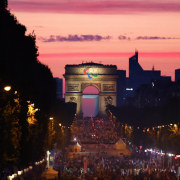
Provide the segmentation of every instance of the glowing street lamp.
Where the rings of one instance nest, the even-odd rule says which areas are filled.
[[[51,154],[48,150],[47,152],[47,168],[49,168],[49,155]]]
[[[48,118],[51,120],[53,120],[53,117]]]
[[[10,91],[11,90],[11,86],[5,86],[4,89],[6,91]]]
[[[59,126],[61,126],[61,123],[59,123]]]
[[[7,177],[8,180],[12,180],[12,177],[10,176]]]

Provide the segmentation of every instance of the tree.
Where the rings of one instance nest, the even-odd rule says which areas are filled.
[[[0,151],[0,162],[2,162],[3,164],[7,164],[17,163],[20,151],[20,145],[19,147],[21,136],[21,128],[19,124],[19,118],[20,108],[19,97],[15,95],[14,95],[10,92],[2,92],[1,95],[0,102],[1,100],[0,115],[1,113],[0,120],[0,142],[1,146]]]
[[[17,114],[17,108],[14,113],[10,113],[13,109],[14,106],[7,106],[7,102],[2,106],[1,117],[4,117],[1,122],[11,122],[11,117],[16,112],[18,120],[18,126],[22,128],[20,128],[20,139],[18,139],[19,145],[19,153],[17,153],[18,163],[23,164],[27,164],[33,160],[39,160],[40,157],[44,155],[46,150],[50,148],[50,142],[53,140],[50,136],[50,132],[48,128],[49,122],[49,118],[53,113],[54,104],[56,100],[56,84],[51,72],[49,68],[39,62],[38,58],[38,49],[36,45],[36,36],[31,34],[25,36],[26,27],[18,22],[17,18],[13,15],[7,9],[8,2],[4,0],[0,0],[0,71],[0,77],[1,85],[4,86],[7,84],[11,85],[12,89],[10,90],[13,92],[17,91],[19,99],[19,110]],[[34,104],[35,110],[36,108],[41,109],[34,114],[34,119],[35,121],[32,125],[29,120],[28,107],[27,101]],[[13,155],[13,149],[9,147],[9,151],[12,151]],[[7,107],[7,113],[4,114],[4,111]],[[6,135],[2,130],[2,136]],[[11,123],[8,123],[8,126],[11,127]],[[13,118],[12,121],[13,124]]]
[[[139,146],[139,142],[142,141],[143,146],[149,148],[158,148],[167,151],[172,151],[176,150],[178,154],[180,151],[179,143],[178,142],[180,141],[179,137],[179,133],[178,126],[176,130],[173,126],[170,126],[170,124],[174,124],[178,125],[180,121],[180,97],[176,96],[171,99],[165,104],[161,107],[146,107],[142,108],[130,107],[117,107],[109,105],[107,108],[107,113],[110,117],[110,111],[117,118],[117,122],[119,122],[122,124],[133,127],[133,143]],[[126,131],[123,131],[123,127],[121,131],[121,129],[119,130],[121,134],[125,137],[129,134],[126,127]]]
[[[170,133],[168,134],[170,134],[169,137],[169,141],[171,142],[171,146],[177,153],[178,155],[180,152],[180,143],[179,145],[180,139],[180,133],[179,128],[177,124],[173,125],[175,126],[170,126],[170,130],[169,128]]]
[[[8,4],[7,0],[0,0],[0,9],[6,9],[8,5]]]

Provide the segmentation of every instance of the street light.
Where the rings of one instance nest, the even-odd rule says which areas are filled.
[[[49,155],[51,154],[48,150],[47,152],[47,168],[49,168]]]
[[[48,118],[51,120],[53,120],[53,117]]]
[[[6,91],[10,91],[11,90],[11,86],[5,86],[4,89]]]
[[[59,123],[59,126],[61,126],[61,123]]]

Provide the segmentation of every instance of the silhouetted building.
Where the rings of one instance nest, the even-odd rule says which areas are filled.
[[[126,87],[126,71],[124,70],[117,70],[117,73],[119,77],[118,76],[117,83],[117,106],[119,106],[119,107],[123,105],[124,103],[123,104],[124,98],[123,100],[124,96],[124,95]]]
[[[153,107],[154,106],[161,106],[168,102],[169,100],[175,96],[179,96],[180,94],[180,85],[177,83],[169,81],[159,80],[155,80],[150,84],[144,84],[139,87],[136,92],[134,104],[134,106],[139,108],[143,108],[147,106]]]
[[[124,106],[131,106],[132,107],[133,106],[134,108],[135,104],[135,98],[133,97],[126,97],[126,99],[124,103]]]
[[[126,79],[126,89],[125,98],[130,97],[135,97],[135,94],[138,87],[143,84],[151,84],[152,80],[156,80],[171,81],[171,77],[169,76],[161,76],[161,71],[157,70],[154,70],[154,65],[152,69],[153,70],[144,70],[138,62],[138,52],[136,51],[134,56],[133,56],[129,58],[129,78]]]
[[[164,105],[166,103],[172,98],[176,96],[180,96],[180,81],[178,82],[167,81],[161,80],[154,80],[150,83],[152,84],[142,84],[136,91],[135,97],[127,97],[125,102],[124,105],[125,106],[132,106],[140,108],[143,108],[148,106],[151,107],[156,107]]]
[[[178,82],[176,81],[180,79],[180,69],[176,69],[175,72],[175,82]]]
[[[63,97],[63,79],[61,78],[54,78],[56,81],[57,85],[57,89],[56,94],[58,99],[62,99]]]

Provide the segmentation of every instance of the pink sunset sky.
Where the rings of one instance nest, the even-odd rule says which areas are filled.
[[[54,77],[62,78],[62,74],[64,74],[64,68],[66,64],[77,64],[91,61],[106,64],[113,64],[117,65],[118,69],[122,69],[127,70],[126,74],[128,75],[128,58],[133,55],[136,48],[139,53],[139,62],[144,70],[151,69],[154,64],[156,70],[161,70],[161,75],[172,76],[172,80],[174,80],[175,69],[180,68],[180,0],[122,0],[8,0],[8,7],[21,23],[27,27],[27,34],[34,32],[37,38],[37,45],[39,48],[39,60],[50,67]]]

